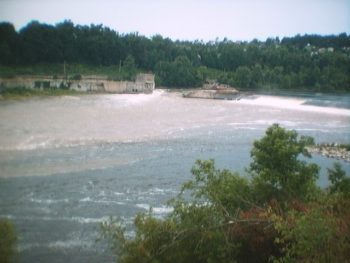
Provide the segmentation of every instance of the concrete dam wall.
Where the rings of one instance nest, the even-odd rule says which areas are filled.
[[[79,76],[79,79],[68,79],[63,77],[41,76],[18,76],[11,78],[0,78],[0,88],[12,88],[21,87],[31,89],[60,89],[68,89],[85,92],[101,92],[121,94],[126,93],[152,93],[155,87],[154,74],[138,74],[135,81],[118,81],[108,80],[108,78],[103,76]]]

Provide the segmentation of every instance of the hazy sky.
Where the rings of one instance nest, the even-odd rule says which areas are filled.
[[[232,40],[251,40],[255,37],[264,41],[267,37],[284,36],[293,36],[297,34],[337,34],[343,32],[350,33],[350,0],[149,0],[145,1],[139,0],[43,0],[0,0],[0,21],[8,21],[13,23],[18,30],[32,20],[53,24],[68,19],[72,20],[75,24],[102,24],[122,33],[137,32],[148,37],[157,34],[174,39],[189,40],[213,40],[217,37],[221,39],[225,37]]]

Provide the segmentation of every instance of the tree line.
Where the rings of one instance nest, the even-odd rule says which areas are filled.
[[[74,25],[70,20],[54,25],[50,25],[33,21],[17,32],[11,23],[4,22],[0,23],[0,65],[11,67],[17,67],[41,64],[79,64],[97,67],[120,66],[127,64],[132,70],[151,71],[156,74],[156,81],[158,86],[178,87],[193,87],[200,86],[208,79],[215,79],[224,84],[228,84],[243,89],[268,89],[307,90],[327,92],[338,91],[350,91],[350,36],[345,33],[329,36],[309,35],[280,38],[269,38],[265,41],[253,40],[249,42],[234,42],[227,39],[206,42],[200,41],[175,41],[158,35],[148,38],[137,33],[121,34],[107,27],[100,25]]]

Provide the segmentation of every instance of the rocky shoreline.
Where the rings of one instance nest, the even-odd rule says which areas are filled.
[[[346,162],[350,162],[350,151],[349,149],[350,145],[344,145],[333,143],[331,144],[319,144],[312,146],[308,148],[309,152],[315,154],[319,154],[326,157],[344,161]]]

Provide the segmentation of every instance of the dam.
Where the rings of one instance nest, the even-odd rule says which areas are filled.
[[[148,94],[152,93],[155,87],[154,75],[149,73],[141,73],[136,75],[135,81],[117,81],[109,79],[107,76],[89,75],[76,75],[69,78],[62,76],[22,75],[24,76],[18,76],[7,78],[0,78],[0,88],[16,88],[18,87],[30,89],[67,89],[84,92],[108,93],[119,94],[135,94],[141,93]]]

